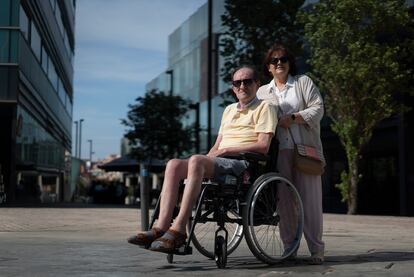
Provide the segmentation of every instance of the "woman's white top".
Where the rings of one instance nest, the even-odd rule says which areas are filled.
[[[274,80],[267,84],[260,87],[257,93],[257,97],[262,100],[268,101],[276,107],[278,111],[278,117],[274,120],[278,120],[282,115],[295,113],[299,113],[307,124],[292,124],[290,128],[294,137],[295,143],[309,145],[317,148],[319,153],[323,153],[322,143],[320,137],[320,122],[324,114],[323,101],[318,88],[308,76],[304,75],[298,75],[294,76],[288,75],[288,79],[284,88],[279,90],[275,84]],[[287,129],[279,127],[276,132],[279,143],[279,149],[293,149],[294,145]],[[320,157],[324,160],[324,156]]]
[[[277,97],[279,105],[278,114],[278,121],[283,116],[299,112],[299,100],[296,95],[295,87],[294,83],[294,79],[290,74],[283,89],[279,90],[273,79],[269,84],[272,89],[272,93]],[[278,128],[276,134],[277,138],[279,141],[279,149],[294,149],[294,144],[291,136],[287,129],[283,128]],[[297,124],[292,124],[290,128],[295,141],[299,141],[299,130]]]

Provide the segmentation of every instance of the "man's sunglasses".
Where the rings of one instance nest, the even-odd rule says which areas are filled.
[[[288,62],[288,58],[287,56],[283,56],[279,58],[276,57],[272,57],[270,61],[270,65],[271,64],[275,65],[278,64],[279,60],[281,63],[285,63]]]
[[[252,78],[248,78],[250,79],[236,80],[232,81],[232,85],[237,88],[239,88],[243,82],[244,86],[251,86],[249,85],[253,84],[254,80]]]

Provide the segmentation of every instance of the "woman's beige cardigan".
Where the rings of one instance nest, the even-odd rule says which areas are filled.
[[[299,113],[308,124],[298,124],[299,126],[300,140],[294,143],[308,145],[316,147],[321,155],[321,157],[324,161],[322,143],[320,137],[320,122],[324,114],[323,101],[319,90],[310,78],[305,75],[297,75],[294,82],[296,95],[299,103]],[[273,90],[273,87],[269,84],[260,87],[257,92],[257,97],[262,100],[270,102],[273,106],[279,107],[278,99]]]

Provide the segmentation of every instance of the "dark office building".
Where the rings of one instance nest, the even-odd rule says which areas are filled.
[[[75,9],[76,0],[0,0],[0,155],[1,177],[3,184],[0,188],[0,205],[11,203],[31,203],[59,201],[63,199],[66,180],[68,175],[65,171],[65,157],[71,154],[71,133],[73,90],[73,72]]]

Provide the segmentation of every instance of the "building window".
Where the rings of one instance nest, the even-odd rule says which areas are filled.
[[[41,39],[38,31],[36,25],[32,24],[31,26],[31,30],[30,43],[32,49],[39,62],[41,61]]]
[[[29,38],[29,20],[25,11],[21,5],[20,7],[20,11],[19,18],[20,24],[19,22],[20,28],[20,29],[25,39],[28,40]]]
[[[7,30],[1,30],[0,28],[0,62],[8,62],[9,60],[9,50],[10,32]]]
[[[70,55],[71,57],[71,49],[69,41],[68,35],[65,29],[64,31],[64,43],[69,57]]]
[[[48,71],[48,75],[51,82],[55,90],[57,91],[58,87],[58,76],[56,72],[56,70],[54,66],[52,61],[50,60],[49,59]]]
[[[65,30],[64,27],[62,20],[61,12],[60,9],[59,5],[57,5],[55,11],[55,15],[58,25],[60,31],[63,37],[63,35]]]
[[[50,4],[52,8],[53,11],[55,11],[56,4],[56,0],[50,0]]]
[[[0,26],[9,26],[10,24],[10,9],[11,1],[0,1]]]
[[[17,60],[17,52],[18,32],[14,31],[4,30],[0,29],[0,62],[9,63],[18,61]]]
[[[68,94],[66,94],[66,109],[69,115],[72,116],[72,104]]]
[[[58,93],[61,103],[62,101],[63,106],[65,106],[66,97],[65,96],[66,93],[62,82],[60,78],[58,78]]]
[[[47,52],[45,48],[42,45],[42,60],[41,65],[42,63],[42,68],[43,68],[47,76],[48,72],[48,65],[49,57]]]

